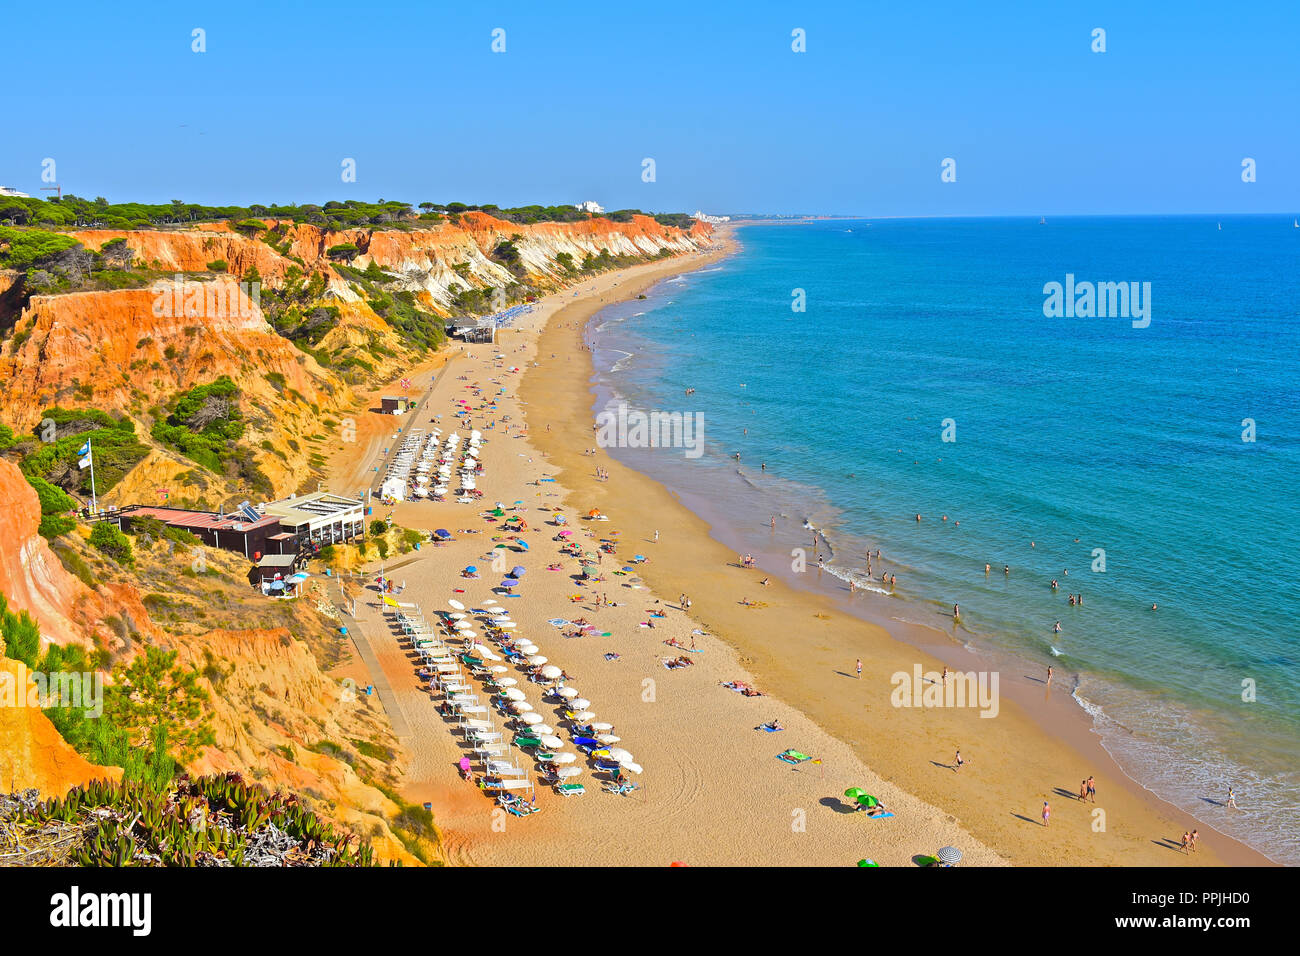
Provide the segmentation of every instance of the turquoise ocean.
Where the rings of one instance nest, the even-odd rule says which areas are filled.
[[[867,551],[882,550],[872,570],[897,575],[895,593],[858,596],[879,617],[934,628],[974,650],[1021,660],[1036,673],[1053,663],[1106,748],[1130,776],[1173,804],[1283,862],[1300,865],[1300,230],[1290,216],[918,220],[838,220],[746,226],[737,231],[742,251],[713,267],[667,280],[641,299],[607,307],[588,326],[600,409],[622,401],[633,409],[702,414],[703,455],[614,448],[621,460],[663,482],[714,523],[716,536],[742,551],[807,544],[813,527],[825,537],[828,575],[880,592],[866,574]],[[1044,285],[1073,282],[1150,282],[1150,324],[1138,329],[1130,317],[1046,317]],[[1239,814],[1221,808],[1229,784],[1236,789]],[[954,603],[961,605],[961,626],[950,623]]]

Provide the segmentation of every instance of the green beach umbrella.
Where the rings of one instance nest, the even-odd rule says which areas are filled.
[[[878,800],[873,795],[867,794],[862,794],[856,798],[859,804],[868,808],[873,808],[878,804]]]
[[[870,859],[864,859],[857,862],[857,866],[862,868],[879,867],[879,864]]]
[[[844,792],[844,796],[852,799],[856,799],[861,795],[865,794],[865,792],[862,788],[856,787],[851,787]]]

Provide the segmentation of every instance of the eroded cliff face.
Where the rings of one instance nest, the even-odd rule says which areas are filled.
[[[636,216],[626,224],[598,218],[579,222],[519,225],[479,212],[466,212],[454,224],[447,220],[426,229],[400,230],[363,229],[327,231],[309,224],[284,223],[290,256],[282,256],[262,240],[231,232],[225,224],[206,224],[199,228],[174,231],[136,231],[84,230],[68,233],[88,248],[97,250],[112,239],[124,238],[141,263],[151,267],[184,272],[203,272],[213,261],[224,260],[233,274],[245,277],[254,266],[268,288],[280,288],[295,258],[302,260],[299,270],[324,274],[329,295],[347,303],[361,299],[333,267],[327,253],[331,247],[351,242],[360,250],[352,265],[363,269],[372,262],[387,271],[406,277],[405,288],[425,293],[426,305],[445,311],[453,298],[450,286],[499,286],[516,280],[506,268],[488,257],[502,241],[514,239],[525,269],[544,285],[561,285],[566,271],[555,260],[566,252],[580,265],[587,255],[597,256],[605,249],[612,255],[654,256],[665,248],[676,255],[704,248],[712,242],[712,226],[699,222],[688,231],[661,225],[651,217]]]
[[[203,281],[160,280],[146,288],[32,297],[14,329],[23,339],[16,349],[12,339],[0,358],[0,419],[20,431],[39,424],[43,410],[52,406],[91,407],[133,417],[139,439],[150,445],[148,411],[179,392],[227,374],[240,389],[247,442],[279,497],[296,491],[310,469],[311,437],[322,431],[321,418],[356,401],[349,387],[268,325],[258,304],[229,276]],[[160,445],[104,497],[104,505],[159,501],[157,488],[174,487],[180,475],[194,470],[194,463]],[[233,495],[235,489],[216,475],[206,497],[217,502]],[[262,449],[266,440],[276,451]]]
[[[44,639],[59,644],[80,643],[90,647],[101,602],[99,596],[65,569],[38,532],[41,516],[39,498],[17,467],[7,460],[0,459],[0,590],[14,610],[25,610],[37,621]]]
[[[146,288],[31,297],[14,330],[27,336],[16,351],[11,344],[0,357],[1,409],[4,419],[21,427],[36,424],[44,407],[58,403],[126,413],[191,386],[227,374],[253,398],[274,401],[279,395],[266,376],[274,372],[309,402],[330,404],[340,386],[311,358],[275,332],[258,307],[234,280],[222,276],[209,282],[161,280]]]
[[[124,239],[143,266],[192,275],[158,280],[146,288],[32,296],[20,313],[12,335],[0,351],[0,420],[19,430],[31,429],[50,405],[97,408],[135,418],[139,437],[153,451],[104,498],[105,505],[159,501],[159,487],[213,503],[235,497],[238,487],[212,475],[199,491],[182,479],[194,473],[194,463],[150,441],[151,409],[177,393],[227,374],[239,387],[247,431],[244,439],[277,497],[301,490],[313,456],[334,436],[324,421],[342,419],[357,400],[347,380],[277,333],[235,277],[257,272],[265,289],[282,288],[290,271],[325,278],[324,301],[338,307],[338,322],[319,343],[320,354],[362,357],[376,380],[390,380],[412,358],[401,338],[336,270],[327,250],[348,242],[360,250],[351,265],[362,270],[375,263],[433,312],[447,314],[456,289],[505,287],[518,279],[491,255],[504,240],[512,241],[531,283],[540,290],[559,287],[572,276],[556,258],[565,253],[579,266],[588,255],[643,256],[686,253],[711,244],[711,227],[701,223],[685,232],[640,215],[626,224],[597,219],[573,223],[512,224],[477,211],[426,229],[324,231],[312,225],[284,223],[288,255],[217,223],[177,231],[80,230],[69,234],[94,251],[112,239]],[[226,261],[230,274],[195,276],[217,260]]]
[[[284,788],[310,797],[320,813],[370,838],[380,859],[416,863],[387,823],[398,808],[372,783],[391,774],[386,763],[353,751],[358,740],[395,753],[399,749],[384,713],[364,695],[349,694],[323,671],[308,645],[284,628],[265,630],[213,630],[198,634],[169,633],[154,625],[130,576],[120,574],[92,589],[66,570],[37,531],[40,517],[39,499],[13,464],[0,458],[0,588],[13,612],[26,611],[38,622],[44,643],[104,646],[123,662],[138,648],[123,641],[109,621],[128,621],[133,637],[178,653],[179,663],[205,672],[199,683],[209,694],[208,715],[218,740],[185,769],[197,775],[237,769],[271,789]],[[29,673],[23,664],[0,656],[0,787],[36,788],[49,797],[94,779],[121,777],[121,768],[96,767],[72,750],[37,706],[29,706]],[[323,741],[339,747],[336,751],[318,752]]]
[[[220,676],[199,681],[212,696],[212,724],[218,742],[187,769],[196,774],[222,773],[234,770],[273,788],[283,788],[327,804],[320,812],[371,838],[380,859],[417,863],[389,828],[387,819],[399,810],[380,790],[363,780],[358,770],[377,778],[387,770],[383,762],[357,753],[355,766],[340,758],[310,749],[327,741],[349,750],[347,742],[361,740],[381,748],[397,750],[386,716],[364,696],[346,692],[339,682],[326,678],[306,644],[293,638],[285,628],[271,630],[211,631],[199,637],[174,637],[168,641],[182,663],[202,669],[214,657]]]
[[[40,710],[28,669],[21,662],[0,657],[0,792],[9,793],[34,787],[44,795],[62,795],[72,788],[102,779],[121,779],[121,768],[96,766],[85,759],[65,742],[49,719]]]

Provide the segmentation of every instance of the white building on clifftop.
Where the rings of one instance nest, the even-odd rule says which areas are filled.
[[[27,194],[8,186],[0,186],[0,196],[4,197],[25,198],[30,198]]]
[[[603,213],[605,211],[603,207],[594,201],[584,201],[576,205],[579,210],[595,215]]]
[[[702,211],[698,210],[692,216],[693,219],[713,224],[721,223],[730,221],[730,216],[713,216],[704,214]]]

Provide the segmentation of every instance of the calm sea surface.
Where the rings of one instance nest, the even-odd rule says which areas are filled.
[[[615,453],[708,509],[738,544],[770,545],[769,515],[777,515],[786,540],[807,543],[806,521],[824,532],[833,552],[827,570],[868,587],[865,553],[877,547],[898,583],[889,616],[951,631],[951,607],[961,604],[960,641],[1068,674],[1106,746],[1130,774],[1160,795],[1283,862],[1300,863],[1300,503],[1300,232],[1288,217],[830,221],[742,228],[743,252],[717,267],[663,283],[645,299],[606,308],[590,326],[602,402],[623,400],[635,409],[703,414],[705,453],[694,460],[675,450]],[[1044,284],[1074,282],[1150,282],[1150,327],[1119,317],[1044,317]],[[1242,813],[1217,807],[1232,784]]]

